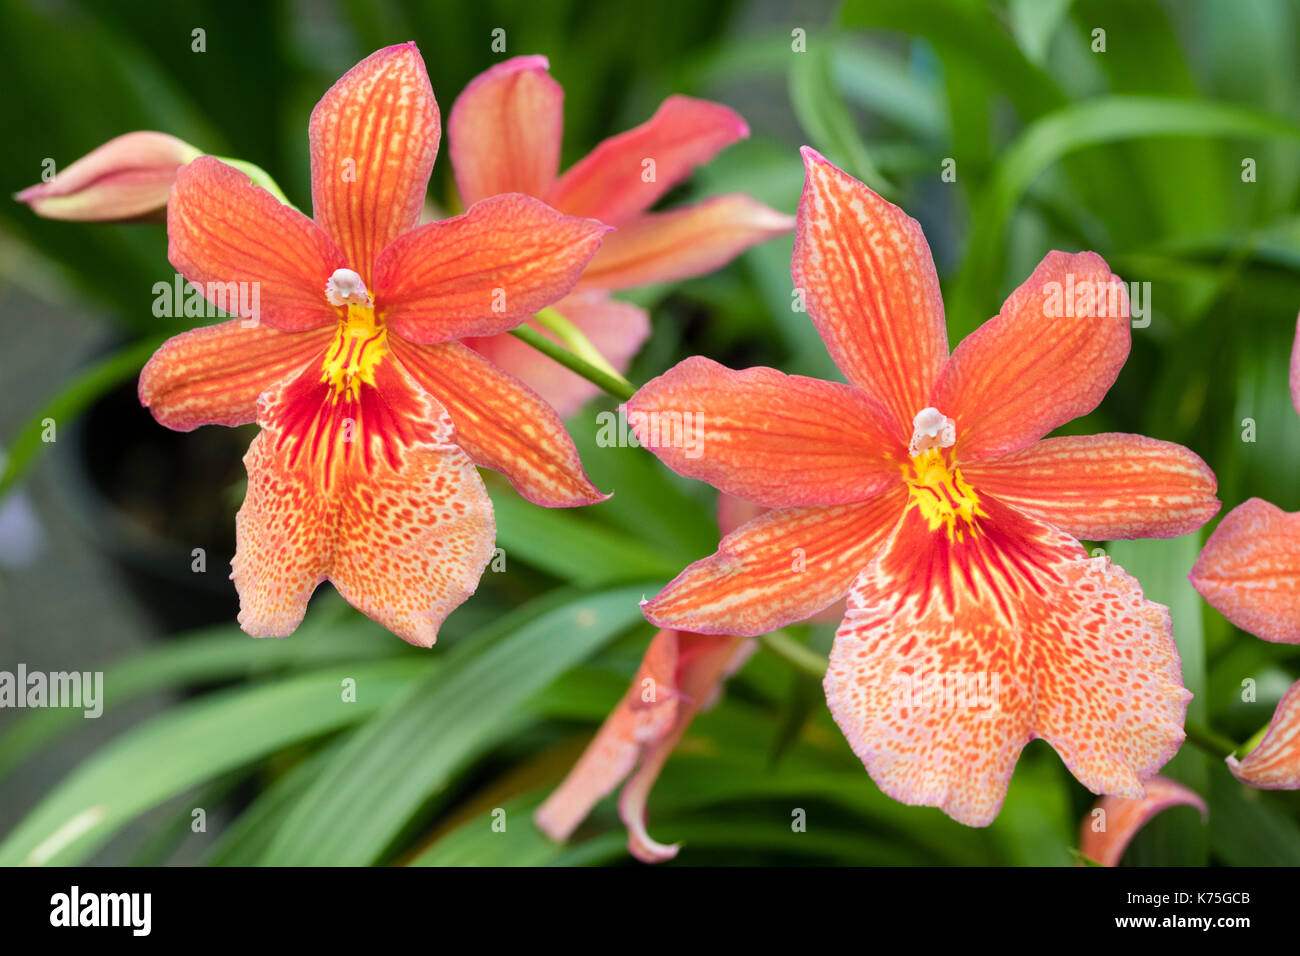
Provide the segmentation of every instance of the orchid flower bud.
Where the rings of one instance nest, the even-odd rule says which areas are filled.
[[[52,180],[32,186],[16,194],[14,198],[29,205],[35,213],[45,218],[81,221],[163,221],[170,190],[179,169],[201,154],[200,150],[168,134],[150,131],[136,131],[114,138],[57,173]]]

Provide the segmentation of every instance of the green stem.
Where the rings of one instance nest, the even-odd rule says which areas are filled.
[[[553,333],[577,356],[629,388],[633,388],[603,356],[583,333],[562,314],[552,307],[547,307],[538,312],[533,318],[542,326]]]
[[[607,372],[543,335],[531,327],[524,325],[512,330],[511,334],[538,350],[599,387],[610,395],[623,401],[630,400],[636,389],[625,379],[615,373]]]
[[[1217,732],[1194,722],[1188,721],[1184,727],[1187,741],[1214,756],[1221,758],[1225,758],[1237,750],[1237,745],[1232,740]]]
[[[804,672],[819,679],[823,678],[828,667],[828,659],[795,640],[783,631],[776,631],[760,636],[759,641],[763,646]]]

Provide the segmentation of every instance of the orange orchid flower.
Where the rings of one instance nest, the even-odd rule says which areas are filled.
[[[1020,751],[1034,737],[1046,738],[1078,779],[1092,791],[1134,798],[1181,744],[1187,700],[1167,609],[1144,599],[1137,581],[1104,558],[1092,560],[1077,539],[1178,536],[1198,528],[1218,511],[1215,476],[1199,457],[1179,445],[1125,433],[1044,439],[1045,434],[1096,407],[1116,379],[1130,348],[1129,306],[1122,286],[1097,255],[1052,252],[994,316],[949,355],[938,278],[919,224],[805,146],[806,184],[799,208],[791,275],[819,332],[850,385],[826,382],[759,368],[738,372],[696,356],[643,387],[625,406],[638,438],[674,470],[773,509],[722,539],[718,553],[693,564],[643,607],[657,626],[708,634],[757,635],[809,616],[848,595],[824,684],[832,715],[881,790],[907,804],[937,806],[962,823],[985,826],[996,817]],[[679,441],[688,413],[696,439]]]
[[[1196,590],[1234,625],[1267,641],[1300,645],[1300,512],[1288,513],[1261,499],[1251,498],[1228,513],[1209,538],[1189,577]],[[1240,760],[1231,754],[1226,760],[1233,774],[1243,782],[1262,789],[1300,789],[1300,680],[1282,696],[1262,740]],[[1300,414],[1300,318],[1292,354],[1290,381],[1293,403]]]
[[[549,74],[545,56],[520,56],[500,63],[475,78],[459,96],[450,113],[448,127],[451,157],[461,199],[467,205],[506,191],[531,195],[570,215],[596,218],[614,227],[571,295],[555,306],[620,373],[650,333],[645,310],[610,298],[607,292],[699,275],[723,266],[748,247],[792,229],[794,220],[741,193],[718,196],[690,207],[663,212],[646,211],[689,172],[750,132],[742,118],[724,105],[683,96],[670,96],[645,124],[606,140],[560,176],[558,172],[563,123],[563,89]],[[471,341],[473,347],[532,386],[565,416],[597,393],[595,386],[506,334]],[[534,322],[543,335],[551,332]]]
[[[1117,866],[1129,844],[1143,826],[1159,813],[1174,806],[1184,805],[1195,807],[1205,820],[1208,816],[1208,806],[1198,794],[1176,781],[1157,775],[1147,782],[1145,795],[1136,799],[1113,796],[1101,797],[1080,825],[1080,853],[1087,859],[1107,867]]]
[[[528,500],[552,507],[589,504],[605,497],[588,480],[558,415],[535,393],[457,339],[503,333],[569,292],[608,229],[596,221],[563,215],[530,196],[502,195],[479,202],[460,217],[416,228],[440,136],[439,112],[422,60],[413,42],[377,51],[343,76],[316,105],[309,123],[315,221],[281,203],[237,170],[205,156],[180,170],[168,204],[169,259],[179,272],[237,318],[177,336],[162,346],[140,375],[139,397],[161,423],[177,430],[257,421],[262,429],[245,458],[250,485],[237,519],[237,548],[232,575],[241,598],[240,624],[254,636],[284,636],[296,629],[312,591],[328,578],[353,605],[410,643],[430,646],[444,617],[471,594],[492,552],[495,529],[490,503],[474,464],[500,470]]]

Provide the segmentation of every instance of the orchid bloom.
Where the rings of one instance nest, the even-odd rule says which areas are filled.
[[[805,146],[806,183],[798,212],[792,276],[810,316],[849,385],[755,369],[737,372],[695,356],[643,387],[625,406],[639,440],[675,471],[773,509],[722,539],[718,552],[692,565],[642,608],[655,625],[707,634],[757,635],[810,616],[848,594],[824,684],[831,713],[883,792],[907,804],[936,806],[966,825],[986,825],[996,817],[1020,751],[1034,737],[1044,737],[1089,790],[1133,798],[1180,746],[1187,700],[1167,609],[1144,599],[1137,581],[1104,558],[1092,559],[1076,539],[1178,536],[1202,526],[1218,509],[1214,475],[1193,452],[1174,444],[1125,433],[1043,439],[1047,433],[1096,407],[1116,379],[1131,347],[1127,297],[1100,256],[1052,252],[993,317],[949,355],[939,283],[920,225]],[[674,432],[688,411],[699,428],[689,444]]]
[[[567,839],[594,806],[626,778],[619,802],[620,815],[628,830],[628,850],[638,859],[649,864],[674,858],[680,846],[659,844],[649,836],[646,826],[646,801],[656,779],[697,712],[711,706],[720,694],[723,680],[746,660],[754,643],[742,637],[702,635],[664,629],[654,637],[629,688],[563,782],[537,810],[534,819],[540,829],[557,842]]]
[[[71,164],[48,181],[30,187],[16,194],[14,198],[29,205],[34,212],[46,218],[65,220],[113,222],[162,220],[170,191],[178,170],[201,154],[198,149],[168,134],[150,131],[136,131],[116,137]]]
[[[1288,513],[1261,499],[1251,498],[1228,513],[1210,537],[1190,574],[1190,581],[1203,598],[1239,628],[1270,642],[1300,644],[1300,512]],[[1263,738],[1242,760],[1230,755],[1226,760],[1231,771],[1240,781],[1262,789],[1300,789],[1300,680],[1282,696]],[[1294,406],[1300,413],[1300,319],[1291,360],[1290,384]]]
[[[1186,805],[1196,808],[1204,819],[1208,817],[1208,806],[1198,794],[1177,782],[1158,775],[1147,782],[1145,796],[1135,799],[1107,795],[1100,799],[1083,821],[1080,828],[1080,852],[1086,859],[1107,867],[1117,866],[1129,844],[1143,826],[1159,813],[1174,806]]]
[[[309,121],[314,221],[280,202],[233,168],[204,156],[180,171],[168,205],[169,258],[180,273],[238,318],[176,336],[161,347],[140,375],[139,397],[161,423],[182,432],[206,423],[237,425],[256,420],[262,429],[247,453],[248,492],[237,518],[237,553],[232,563],[244,630],[256,636],[284,636],[296,629],[313,589],[328,578],[353,605],[413,645],[430,646],[443,619],[472,593],[492,553],[495,529],[491,506],[474,463],[502,471],[531,502],[566,507],[604,500],[582,470],[575,447],[558,416],[539,396],[457,339],[502,333],[569,292],[608,228],[592,220],[566,216],[530,197],[500,194],[475,205],[460,217],[415,228],[439,142],[440,116],[422,60],[413,42],[377,51],[343,76],[317,104]]]
[[[521,56],[502,62],[473,79],[454,104],[448,122],[451,158],[461,199],[467,205],[504,191],[537,196],[564,214],[594,218],[614,227],[571,295],[556,307],[620,373],[650,333],[644,309],[609,298],[607,292],[700,275],[725,265],[746,248],[792,229],[794,220],[743,194],[723,195],[686,208],[663,212],[646,212],[667,191],[724,148],[749,135],[746,123],[726,106],[683,96],[670,96],[643,125],[607,139],[560,176],[558,170],[563,124],[563,89],[549,74],[545,56]],[[532,386],[565,416],[596,394],[596,387],[511,336],[497,335],[473,340],[473,347]]]

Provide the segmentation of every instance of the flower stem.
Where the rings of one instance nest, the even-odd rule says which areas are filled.
[[[765,648],[781,657],[800,670],[819,679],[824,676],[828,666],[828,659],[798,642],[785,632],[779,630],[760,636],[759,640]]]
[[[600,368],[561,345],[548,338],[529,326],[525,325],[514,329],[510,333],[582,377],[595,384],[610,395],[624,401],[631,398],[636,389],[625,379],[616,373]]]
[[[594,346],[583,332],[561,313],[551,306],[538,311],[534,318],[539,324],[556,335],[564,345],[582,359],[631,389],[630,385]]]
[[[1187,741],[1214,756],[1224,759],[1238,749],[1237,744],[1227,737],[1199,724],[1190,721],[1185,724],[1185,732]]]

